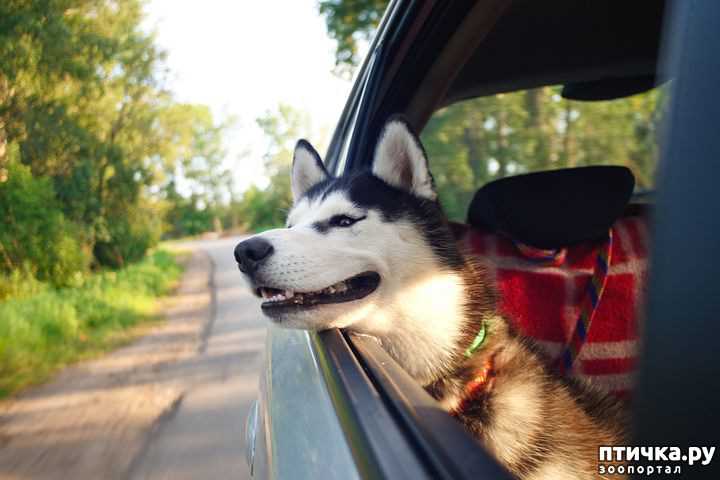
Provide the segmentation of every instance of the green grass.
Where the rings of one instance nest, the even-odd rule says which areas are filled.
[[[174,254],[159,249],[139,262],[119,271],[107,271],[88,276],[80,287],[56,290],[49,288],[33,288],[34,294],[13,297],[0,302],[0,398],[10,395],[25,386],[43,381],[52,373],[67,363],[92,356],[122,344],[137,335],[135,327],[158,318],[156,314],[157,298],[169,292],[179,279],[182,269]]]

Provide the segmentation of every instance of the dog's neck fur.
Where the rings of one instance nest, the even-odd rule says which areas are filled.
[[[465,361],[464,352],[477,334],[486,318],[492,315],[488,307],[493,298],[479,282],[476,269],[468,264],[460,271],[442,269],[405,289],[400,297],[392,300],[379,311],[351,329],[377,337],[387,352],[411,375],[422,385],[428,385],[456,372]]]

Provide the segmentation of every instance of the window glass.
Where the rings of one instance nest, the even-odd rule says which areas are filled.
[[[438,189],[440,199],[450,219],[464,222],[468,205],[475,191],[487,182],[503,177],[529,172],[586,165],[623,165],[633,170],[638,191],[652,189],[654,172],[658,154],[658,130],[666,88],[655,89],[645,93],[611,101],[573,101],[560,97],[561,87],[545,87],[529,90],[462,101],[437,111],[432,117],[421,135]]]

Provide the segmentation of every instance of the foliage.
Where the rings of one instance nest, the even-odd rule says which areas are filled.
[[[184,197],[193,197],[199,202],[208,205],[218,205],[226,201],[227,193],[232,190],[232,176],[230,171],[222,165],[226,152],[223,146],[223,136],[226,130],[234,124],[234,119],[230,119],[223,123],[215,123],[210,109],[205,105],[174,104],[164,110],[160,116],[160,135],[166,140],[163,144],[163,150],[158,158],[172,161],[165,169],[168,180],[167,184],[177,191],[181,182],[184,192]]]
[[[0,228],[4,252],[0,250],[0,271],[8,272],[23,267],[43,281],[63,286],[80,279],[89,267],[120,267],[139,259],[160,239],[163,215],[174,205],[162,197],[167,185],[179,178],[187,180],[182,194],[201,196],[207,203],[218,202],[230,176],[219,167],[223,156],[222,135],[227,125],[215,123],[208,107],[176,103],[162,87],[164,53],[155,46],[153,36],[141,27],[144,3],[140,0],[51,0],[40,2],[13,0],[0,2],[0,184],[8,196],[11,188],[18,193],[2,200],[2,218],[15,223]],[[184,202],[182,196],[172,200]]]
[[[209,109],[205,106],[180,104],[166,110],[162,116],[163,130],[168,132],[172,139],[167,146],[174,150],[166,153],[166,157],[176,159],[174,166],[167,173],[167,181],[164,187],[164,196],[167,206],[165,217],[167,225],[165,236],[170,237],[190,236],[216,229],[224,206],[229,202],[233,192],[232,173],[221,165],[226,155],[223,145],[223,133],[233,124],[232,119],[223,124],[216,124]]]
[[[95,243],[94,250],[95,257],[104,265],[114,268],[122,268],[128,263],[136,262],[143,258],[148,250],[158,243],[162,234],[163,223],[160,213],[152,202],[143,201],[134,209],[119,215],[107,226],[107,240],[99,240]]]
[[[287,210],[291,204],[291,197],[288,178],[290,174],[289,169],[284,174],[285,180],[281,173],[270,181],[281,181],[273,186],[272,182],[269,187],[262,189],[254,185],[244,192],[242,200],[235,205],[235,209],[239,212],[239,218],[246,229],[257,232],[280,227],[284,224]]]
[[[257,120],[267,139],[266,155],[264,157],[265,171],[269,181],[267,187],[252,186],[244,192],[242,199],[229,207],[237,214],[245,228],[256,231],[282,226],[292,202],[290,183],[290,173],[294,146],[298,139],[304,137],[313,138],[321,148],[325,142],[323,132],[314,133],[308,116],[286,105],[280,105],[275,112],[268,111],[265,115]]]
[[[164,251],[157,251],[143,260],[119,272],[105,271],[88,277],[82,287],[57,290],[45,288],[28,297],[9,299],[0,304],[0,398],[27,384],[39,381],[64,364],[114,346],[129,334],[122,332],[144,320],[151,319],[155,311],[154,298],[167,292],[179,277],[181,269],[171,254]]]
[[[514,93],[478,98],[457,103],[435,113],[422,133],[422,137],[439,192],[440,199],[450,218],[464,220],[466,208],[476,190],[489,181],[513,174],[575,166],[613,164],[625,165],[633,171],[640,189],[651,189],[657,153],[658,128],[663,106],[661,89],[624,99],[602,102],[583,102],[563,100],[558,87],[546,87]]]
[[[56,286],[67,286],[78,282],[88,265],[88,258],[78,239],[78,228],[66,220],[56,196],[50,179],[41,177],[33,177],[29,168],[14,160],[8,164],[8,179],[0,184],[0,272],[19,272],[14,276],[9,276],[19,281],[21,278],[33,277]],[[3,296],[2,290],[9,291],[10,287],[0,288],[0,300]]]
[[[192,195],[188,198],[179,195],[175,189],[174,184],[170,184],[167,189],[167,198],[172,206],[168,211],[166,215],[167,226],[166,235],[171,238],[193,236],[213,229],[213,221],[214,217],[213,212],[209,209],[201,205],[201,201],[197,196]]]
[[[328,35],[337,42],[336,51],[336,66],[341,72],[345,69],[356,67],[359,61],[358,54],[358,41],[369,41],[374,31],[377,26],[388,3],[388,0],[374,0],[354,1],[340,0],[321,0],[318,5],[319,11],[325,18]]]
[[[228,125],[215,122],[208,107],[178,103],[163,89],[164,53],[155,46],[153,36],[141,28],[143,0],[4,0],[0,2],[0,396],[41,378],[68,361],[108,348],[127,335],[118,333],[153,314],[154,297],[166,292],[181,271],[171,256],[160,251],[146,257],[167,227],[166,213],[185,206],[189,195],[209,203],[218,202],[229,177],[221,168],[223,132]],[[167,198],[166,191],[183,180],[183,194]]]
[[[48,289],[48,284],[38,281],[31,269],[29,264],[25,263],[23,267],[12,270],[10,273],[0,273],[0,302],[8,298],[16,298],[14,299],[25,298],[40,293]]]
[[[229,187],[230,175],[220,166],[223,158],[222,137],[229,123],[216,123],[208,107],[178,103],[163,87],[165,53],[156,47],[153,35],[142,28],[144,0],[0,0],[0,396],[66,362],[110,345],[115,333],[150,315],[153,297],[165,292],[180,270],[170,255],[160,252],[145,256],[158,242],[165,229],[176,232],[188,227],[183,213],[214,212]],[[198,231],[216,223],[214,218],[194,227]]]

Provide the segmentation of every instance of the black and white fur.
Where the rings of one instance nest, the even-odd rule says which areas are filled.
[[[295,150],[292,172],[293,206],[287,218],[287,228],[268,231],[239,244],[234,254],[256,293],[265,297],[262,310],[273,322],[286,327],[316,330],[343,328],[376,337],[390,355],[451,413],[459,419],[511,473],[522,479],[556,479],[597,478],[598,445],[621,444],[623,422],[620,408],[608,397],[555,375],[546,365],[545,359],[531,341],[517,334],[496,311],[493,292],[484,279],[482,267],[462,256],[439,204],[424,149],[405,121],[394,117],[386,125],[376,147],[371,170],[333,178],[325,170],[319,156],[307,141],[300,141]],[[496,375],[486,388],[472,399],[471,407],[456,412],[467,383],[491,357]],[[483,346],[468,359],[463,354],[484,322],[488,333]],[[361,274],[354,292],[352,281],[341,283]]]

